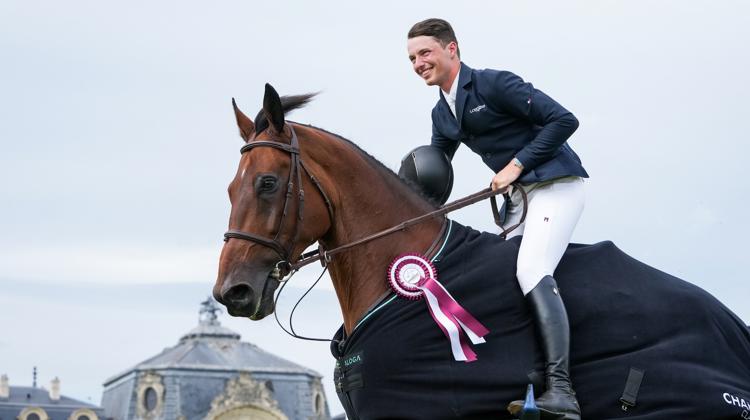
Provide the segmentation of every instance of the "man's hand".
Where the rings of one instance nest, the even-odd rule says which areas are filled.
[[[522,172],[522,168],[518,167],[512,162],[511,162],[495,175],[492,180],[491,185],[493,191],[500,190],[504,193],[513,182],[520,176]]]

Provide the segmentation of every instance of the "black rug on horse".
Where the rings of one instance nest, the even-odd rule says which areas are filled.
[[[572,333],[571,353],[573,382],[582,408],[583,418],[597,420],[621,418],[644,420],[683,419],[737,419],[750,417],[750,332],[738,317],[703,289],[646,265],[625,254],[608,241],[592,245],[570,245],[555,274],[568,309]],[[515,277],[515,263],[520,239],[502,241],[497,235],[481,233],[453,222],[449,240],[435,263],[439,280],[456,299],[491,331],[485,344],[474,346],[479,361],[468,363],[454,361],[446,338],[430,316],[424,301],[409,301],[397,298],[371,314],[345,341],[340,329],[331,348],[338,360],[334,377],[340,398],[350,419],[374,419],[511,418],[504,409],[511,400],[523,398],[527,383],[534,382],[537,395],[543,391],[542,376],[543,363],[531,318]],[[624,411],[620,399],[632,368],[644,372],[635,405]]]

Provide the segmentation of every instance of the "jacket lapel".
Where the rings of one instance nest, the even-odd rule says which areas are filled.
[[[467,87],[471,84],[471,68],[461,62],[461,66],[458,79],[458,87],[456,95],[456,116],[459,128],[460,128],[464,112],[464,108],[468,97],[468,91]]]

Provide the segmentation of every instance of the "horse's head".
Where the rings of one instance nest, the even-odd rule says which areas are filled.
[[[254,122],[240,111],[233,99],[233,106],[241,136],[245,142],[237,172],[228,189],[231,206],[229,225],[220,259],[218,277],[213,290],[214,297],[226,307],[231,315],[261,319],[274,311],[273,294],[283,278],[289,271],[292,264],[306,247],[325,234],[331,222],[317,223],[313,221],[327,220],[325,199],[314,192],[305,197],[303,192],[305,188],[315,190],[306,166],[301,161],[298,139],[294,129],[285,122],[285,112],[303,105],[314,95],[305,95],[280,98],[274,88],[267,84],[262,109]],[[310,224],[301,222],[311,220]]]

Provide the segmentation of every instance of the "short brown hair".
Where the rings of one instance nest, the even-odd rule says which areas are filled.
[[[447,46],[450,42],[455,42],[457,47],[457,54],[460,59],[460,50],[458,47],[458,41],[451,25],[445,20],[437,18],[429,18],[413,25],[413,27],[409,30],[407,39],[409,39],[421,36],[429,36],[435,38],[441,45],[443,47]]]

